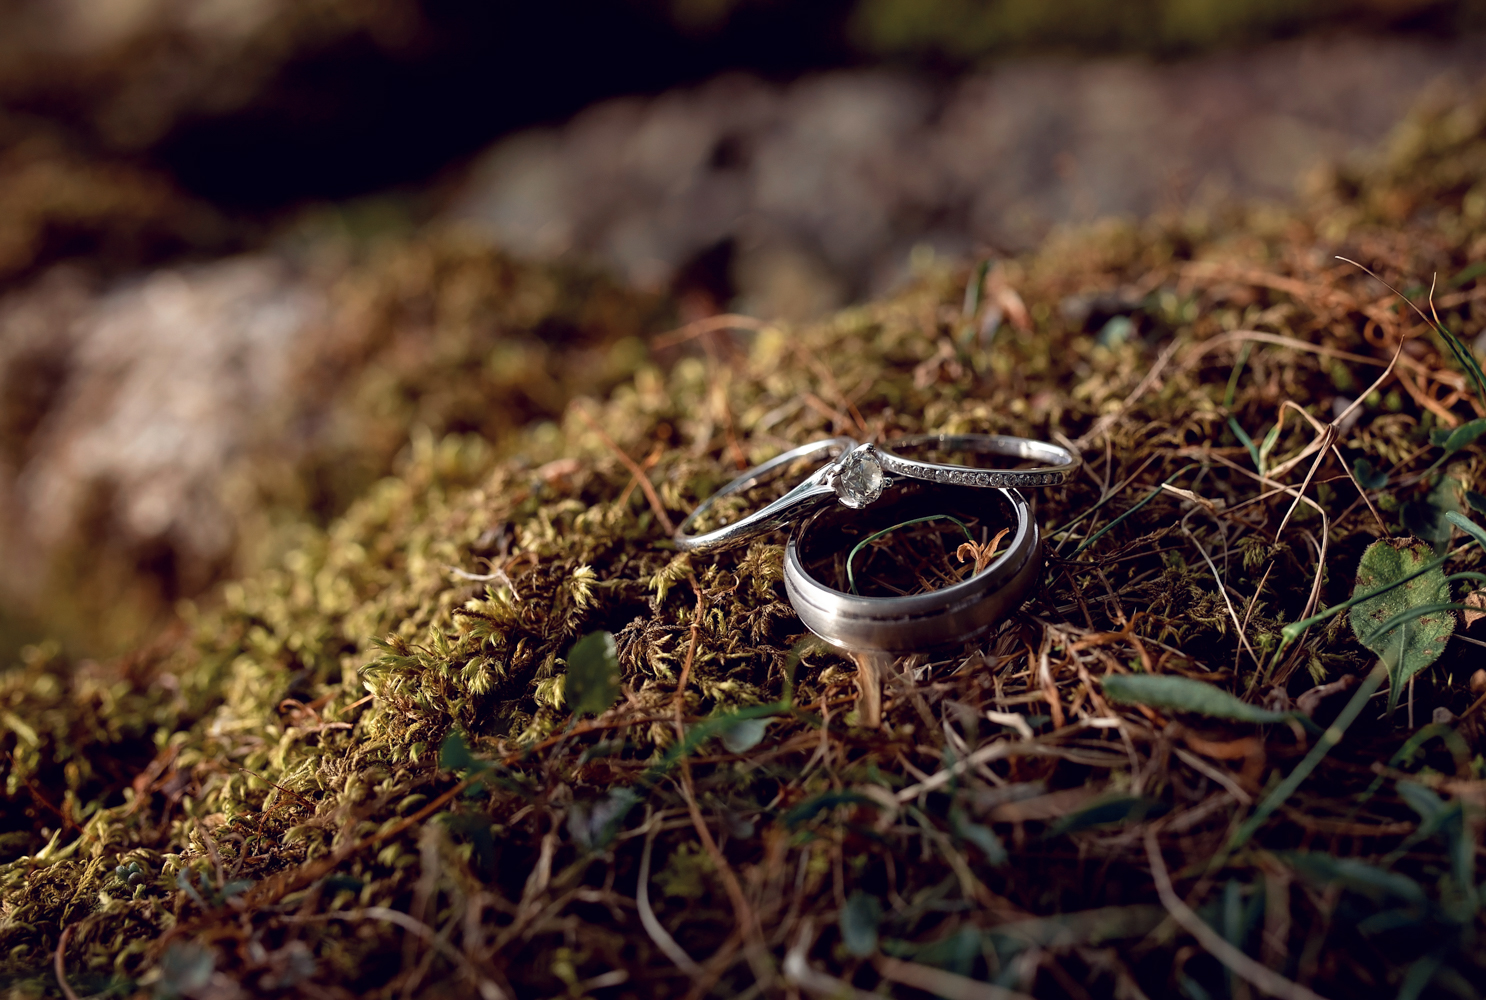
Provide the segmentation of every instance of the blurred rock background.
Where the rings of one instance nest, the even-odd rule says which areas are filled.
[[[270,560],[297,523],[329,519],[410,451],[463,435],[467,447],[497,448],[514,427],[557,414],[575,393],[599,393],[650,361],[646,337],[724,308],[796,320],[890,288],[933,259],[1020,251],[1058,228],[1114,215],[1203,217],[1249,199],[1333,198],[1365,163],[1407,156],[1406,112],[1455,106],[1486,74],[1486,4],[1476,0],[822,0],[557,0],[543,5],[467,0],[0,0],[0,658],[47,634],[82,654],[105,655],[138,643],[168,620],[172,603]],[[1407,195],[1394,191],[1376,210],[1408,213]]]
[[[1369,154],[1427,89],[1478,80],[1486,68],[1486,47],[1477,39],[1351,37],[1305,39],[1156,65],[1126,58],[1026,58],[949,80],[878,69],[811,74],[784,85],[735,74],[651,98],[622,98],[600,103],[559,126],[522,131],[481,155],[444,213],[510,250],[537,259],[582,259],[600,262],[638,288],[660,288],[708,274],[734,310],[799,319],[887,290],[905,279],[914,249],[958,257],[977,252],[1011,253],[1032,248],[1056,226],[1159,212],[1211,210],[1240,199],[1292,200],[1299,192],[1325,190],[1331,168]]]

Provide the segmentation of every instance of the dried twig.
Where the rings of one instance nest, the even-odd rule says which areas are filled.
[[[646,473],[600,426],[581,404],[573,408],[587,425],[625,466],[640,485],[660,525],[668,536],[674,534],[675,528]]]
[[[71,924],[64,928],[59,938],[54,955],[54,972],[59,986],[66,1000],[79,1000],[78,996],[68,982],[65,969],[65,953],[67,944],[77,924]]]

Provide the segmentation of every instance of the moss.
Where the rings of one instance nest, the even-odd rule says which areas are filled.
[[[998,262],[967,316],[964,271],[938,273],[898,295],[807,326],[657,350],[586,384],[596,388],[496,446],[452,418],[416,435],[398,465],[323,527],[296,526],[278,564],[227,586],[159,644],[110,668],[64,662],[40,645],[0,679],[8,767],[5,844],[25,853],[0,867],[5,974],[21,995],[38,992],[65,928],[72,982],[204,995],[216,975],[257,990],[334,988],[371,996],[487,984],[486,993],[676,995],[694,987],[675,959],[684,950],[719,995],[798,973],[789,950],[864,988],[930,965],[985,979],[1021,953],[1035,978],[1058,962],[1101,990],[1125,978],[1164,993],[1172,968],[1214,990],[1221,976],[1170,937],[1123,955],[1085,928],[1078,949],[1022,952],[1014,922],[1113,907],[1140,937],[1156,899],[1139,836],[1157,811],[1176,815],[1162,842],[1197,863],[1218,854],[1244,800],[1289,771],[1299,752],[1291,733],[1127,710],[1115,728],[1067,728],[1108,716],[1096,677],[1136,669],[1201,677],[1254,699],[1298,695],[1310,669],[1345,673],[1369,661],[1335,620],[1264,669],[1282,624],[1346,596],[1357,556],[1383,530],[1334,465],[1327,522],[1285,523],[1291,499],[1264,492],[1233,423],[1260,443],[1291,401],[1333,414],[1339,363],[1364,387],[1410,321],[1373,282],[1329,258],[1337,250],[1406,275],[1459,272],[1476,260],[1480,226],[1376,219],[1364,203],[1336,201],[1254,227],[1253,216],[1113,226],[1063,237],[1024,259]],[[1038,599],[976,647],[901,659],[884,675],[880,729],[852,724],[860,664],[807,643],[782,591],[777,537],[714,556],[677,555],[664,529],[742,464],[824,434],[882,435],[940,429],[1082,439],[1087,467],[1073,483],[1038,496],[1053,555]],[[1366,787],[1403,740],[1387,722],[1366,722],[1337,751],[1325,787],[1304,788],[1221,873],[1240,898],[1314,876],[1308,861],[1272,852],[1352,841],[1359,858],[1430,886],[1427,920],[1463,941],[1480,917],[1457,909],[1436,855],[1470,844],[1410,840],[1419,793]],[[1347,888],[1289,896],[1278,953],[1331,993],[1399,978],[1423,946],[1350,947],[1370,906]],[[1412,339],[1399,415],[1369,409],[1338,446],[1392,471],[1387,496],[1425,502],[1430,449],[1398,438],[1434,402],[1457,424],[1482,412],[1438,346]],[[615,634],[624,693],[614,710],[578,724],[560,698],[568,650],[595,629]],[[413,246],[392,299],[457,310],[484,294],[461,258]],[[883,898],[882,948],[910,965],[857,965],[834,948],[836,912],[855,891]],[[759,745],[739,754],[704,739],[709,715],[786,700]],[[432,381],[445,413],[474,413],[480,395],[505,391],[502,372],[448,366]],[[1300,484],[1305,466],[1282,470],[1311,440],[1292,410],[1262,462]],[[1425,680],[1427,704],[1463,711],[1469,698],[1449,653]],[[1416,153],[1417,174],[1448,178],[1479,136]],[[1474,279],[1438,299],[1468,340],[1480,331]],[[928,777],[978,746],[1001,746],[994,762],[946,781]],[[1452,784],[1421,777],[1455,804],[1473,788],[1467,747]],[[1451,458],[1450,476],[1478,485],[1483,461],[1475,444]],[[661,509],[653,508],[616,450],[645,463]],[[1127,317],[1134,335],[1100,341],[1100,310]],[[636,878],[653,838],[657,877],[642,908]],[[423,409],[392,404],[379,426],[406,429]],[[1337,941],[1305,950],[1310,926],[1331,919]],[[537,285],[532,316],[570,299]],[[1000,728],[1009,711],[1036,736],[1023,744]],[[474,759],[437,759],[454,732]],[[1405,183],[1385,172],[1358,185],[1364,193]],[[1463,949],[1444,960],[1461,977],[1475,960]],[[1457,182],[1417,189],[1446,204]],[[667,937],[633,915],[648,908]],[[1345,215],[1346,243],[1328,239]]]

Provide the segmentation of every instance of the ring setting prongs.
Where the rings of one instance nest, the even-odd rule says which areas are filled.
[[[882,495],[887,479],[874,447],[871,443],[857,446],[840,457],[826,473],[825,482],[833,488],[840,503],[854,509],[864,508],[875,501]]]

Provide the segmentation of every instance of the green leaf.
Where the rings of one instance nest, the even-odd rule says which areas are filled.
[[[1354,461],[1353,470],[1353,475],[1359,485],[1365,490],[1380,490],[1386,487],[1389,481],[1388,475],[1380,470],[1375,469],[1371,462],[1365,457],[1359,457]]]
[[[1391,898],[1414,904],[1425,904],[1426,896],[1419,884],[1408,876],[1384,870],[1354,859],[1336,857],[1324,852],[1277,852],[1276,856],[1313,884],[1326,885],[1338,884],[1345,889],[1379,902]]]
[[[1260,456],[1259,450],[1251,438],[1234,417],[1229,417],[1227,421],[1236,438],[1246,447],[1252,460],[1257,470],[1262,467],[1263,461]]]
[[[864,805],[879,809],[882,805],[875,800],[856,792],[844,791],[829,791],[803,801],[789,809],[783,818],[787,828],[794,829],[814,818],[817,814],[844,805]]]
[[[1423,501],[1414,501],[1404,505],[1401,518],[1404,529],[1416,537],[1430,542],[1439,550],[1449,541],[1451,529],[1447,514],[1461,510],[1460,499],[1461,483],[1452,477],[1441,478]]]
[[[1458,288],[1470,281],[1486,273],[1486,261],[1479,261],[1468,266],[1459,272],[1447,282],[1448,287]]]
[[[1480,418],[1468,422],[1450,431],[1446,437],[1443,445],[1447,453],[1452,453],[1468,446],[1486,433],[1486,418]]]
[[[1404,976],[1398,993],[1394,1000],[1416,1000],[1431,983],[1443,963],[1443,954],[1433,953],[1422,957],[1413,962]]]
[[[1479,396],[1486,402],[1486,376],[1471,350],[1464,345],[1451,331],[1442,324],[1432,321],[1431,324],[1439,336],[1443,339],[1460,366],[1470,377]]]
[[[359,893],[364,887],[366,883],[359,879],[338,873],[326,876],[322,884],[325,891],[329,894],[329,898],[333,898],[336,893],[344,890]]]
[[[1262,475],[1267,467],[1270,455],[1278,440],[1281,426],[1278,422],[1274,427],[1269,430],[1259,448],[1259,465],[1258,470]]]
[[[218,898],[223,901],[240,894],[251,888],[254,884],[251,880],[239,880],[228,881],[218,892]]]
[[[1050,838],[1098,826],[1139,823],[1150,817],[1155,817],[1164,814],[1168,808],[1163,802],[1138,796],[1114,795],[1100,800],[1078,811],[1062,817],[1052,824],[1046,834]]]
[[[1415,782],[1407,781],[1399,781],[1396,786],[1400,796],[1426,823],[1436,823],[1449,810],[1449,805],[1434,791]]]
[[[588,851],[602,850],[616,837],[623,820],[640,798],[630,788],[612,788],[605,798],[587,802],[576,802],[569,808],[568,823],[575,842]]]
[[[756,718],[752,719],[741,719],[729,725],[721,731],[720,738],[726,749],[733,753],[741,753],[753,748],[762,740],[771,720],[767,718]]]
[[[451,731],[441,745],[439,760],[440,768],[453,771],[462,770],[470,767],[474,759],[471,755],[463,738],[457,731]]]
[[[1446,513],[1446,519],[1456,527],[1472,536],[1481,547],[1486,550],[1486,530],[1458,512],[1451,511]],[[1477,499],[1486,504],[1486,499],[1473,492],[1467,492],[1467,498],[1475,508]],[[1476,508],[1484,513],[1486,513],[1486,509]]]
[[[650,789],[684,757],[689,755],[709,739],[719,736],[742,720],[774,716],[790,713],[790,702],[787,698],[781,702],[750,706],[726,713],[713,716],[687,729],[684,738],[674,743],[662,758],[650,766],[640,778],[637,787]],[[792,691],[789,673],[791,666],[786,665],[786,694]]]
[[[882,917],[882,908],[877,898],[862,891],[856,891],[849,896],[839,915],[839,924],[843,943],[848,953],[858,958],[869,958],[878,948],[878,930]]]
[[[1444,519],[1442,511],[1426,501],[1411,501],[1404,504],[1401,511],[1400,522],[1401,528],[1409,534],[1437,546],[1448,540],[1449,534],[1448,522]]]
[[[1486,514],[1486,495],[1468,489],[1465,493],[1465,499],[1470,508],[1478,513]]]
[[[156,982],[154,992],[162,1000],[170,1000],[177,997],[194,996],[208,987],[215,969],[215,956],[213,951],[197,943],[171,943],[160,960],[160,977]]]
[[[1438,659],[1455,627],[1455,616],[1448,611],[1428,610],[1430,606],[1449,602],[1449,587],[1440,568],[1432,569],[1382,594],[1355,604],[1350,615],[1355,636],[1388,666],[1390,681],[1389,712],[1396,706],[1402,684]],[[1354,593],[1367,591],[1405,578],[1433,559],[1431,548],[1411,539],[1383,539],[1370,544],[1360,560]],[[1417,610],[1419,617],[1385,628],[1389,621]]]
[[[1156,708],[1197,713],[1207,716],[1261,724],[1284,722],[1288,716],[1244,702],[1213,684],[1180,676],[1143,674],[1127,675],[1111,675],[1102,680],[1104,693],[1113,701],[1130,704],[1141,704]]]
[[[184,892],[203,910],[209,909],[207,902],[195,885],[195,881],[192,874],[192,870],[188,867],[182,867],[178,872],[176,880],[177,887]]]
[[[588,713],[597,715],[608,709],[620,696],[620,670],[615,639],[607,630],[588,634],[577,641],[567,656],[568,669],[564,685],[564,699],[576,715]]]
[[[1096,337],[1096,341],[1103,347],[1116,347],[1129,341],[1136,334],[1135,325],[1129,317],[1121,315],[1112,317],[1105,323]]]
[[[962,809],[956,807],[951,809],[949,816],[954,834],[978,847],[985,856],[988,863],[998,868],[1004,865],[1008,859],[1007,851],[999,837],[987,826],[975,823],[968,818]]]

